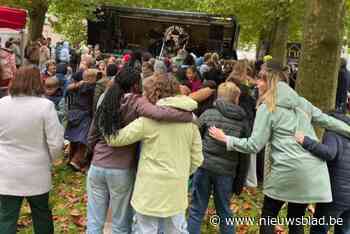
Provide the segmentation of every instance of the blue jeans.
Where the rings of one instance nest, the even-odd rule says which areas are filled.
[[[188,229],[190,234],[201,234],[200,228],[207,209],[210,196],[213,190],[214,202],[217,213],[221,220],[220,227],[220,234],[230,234],[235,233],[235,229],[234,225],[226,225],[225,219],[226,220],[233,217],[233,213],[230,207],[230,201],[232,197],[233,193],[233,188],[232,188],[234,180],[233,176],[221,175],[214,173],[200,167],[196,172],[193,177],[192,197],[192,201],[191,206],[189,210],[189,214]]]
[[[187,225],[185,215],[184,213],[180,213],[176,215],[169,217],[164,218],[148,216],[140,214],[141,213],[136,213],[136,230],[135,234],[154,234],[158,233],[173,234],[188,234]]]
[[[87,178],[88,207],[87,214],[87,234],[103,234],[104,225],[106,220],[107,213],[110,206],[112,211],[112,234],[127,234],[131,233],[133,212],[130,203],[135,177],[135,171],[127,169],[123,170],[119,169],[110,169],[98,167],[92,165],[89,170]]]
[[[350,209],[340,209],[333,206],[332,203],[318,203],[316,206],[316,211],[314,217],[319,219],[324,217],[325,218],[325,222],[330,223],[329,220],[330,222],[331,216],[333,220],[335,219],[342,218],[343,223],[341,224],[343,225],[335,225],[334,228],[334,234],[350,234]],[[329,225],[319,225],[317,226],[312,226],[311,229],[310,234],[327,234],[330,227]]]

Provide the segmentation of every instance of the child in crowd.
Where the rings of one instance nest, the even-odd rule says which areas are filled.
[[[42,75],[42,79],[44,82],[49,78],[54,77],[56,74],[56,64],[54,60],[52,60],[47,62],[45,71]]]
[[[60,87],[58,79],[54,78],[56,77],[47,78],[44,84],[45,94],[46,98],[50,100],[55,104],[55,108],[58,114],[58,117],[61,123],[63,122],[64,114],[64,106],[64,102],[62,102],[63,98],[63,91]]]
[[[243,155],[236,151],[227,152],[226,146],[216,141],[209,136],[208,127],[215,126],[225,130],[226,134],[232,134],[239,137],[246,137],[249,133],[248,123],[246,120],[246,113],[238,104],[240,93],[239,89],[233,82],[225,82],[220,85],[217,93],[218,97],[213,108],[209,109],[202,114],[199,119],[199,126],[203,140],[203,146],[204,162],[194,175],[193,180],[192,203],[189,213],[189,234],[200,234],[200,228],[207,209],[210,196],[213,192],[215,206],[221,221],[220,226],[220,234],[234,233],[234,225],[226,225],[224,221],[233,216],[230,206],[230,201],[233,194],[240,195],[247,175],[249,164],[249,156]]]
[[[190,89],[192,93],[193,92],[200,90],[202,86],[202,82],[199,76],[199,74],[195,66],[189,66],[186,70],[187,85]]]

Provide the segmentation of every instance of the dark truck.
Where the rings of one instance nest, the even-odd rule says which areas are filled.
[[[235,17],[223,17],[202,13],[151,9],[104,6],[96,9],[96,20],[88,20],[88,44],[94,45],[99,44],[103,52],[110,53],[120,53],[122,49],[135,49],[146,50],[158,57],[162,51],[162,54],[174,54],[179,48],[183,48],[198,55],[202,55],[206,52],[211,51],[215,51],[226,57],[235,57],[239,33],[239,26]]]

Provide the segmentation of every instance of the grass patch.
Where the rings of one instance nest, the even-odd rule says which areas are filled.
[[[50,202],[53,208],[53,213],[55,229],[55,233],[70,234],[85,234],[87,201],[86,190],[86,175],[75,172],[60,159],[54,163],[53,170],[53,189],[51,193]],[[231,204],[231,208],[234,212],[236,216],[245,217],[254,217],[259,218],[261,214],[263,195],[260,189],[256,190],[257,191],[246,190],[238,197],[233,197]],[[30,209],[27,203],[25,202],[22,208],[18,228],[19,234],[33,234]],[[211,199],[205,219],[202,225],[201,233],[206,234],[214,234],[218,233],[218,228],[210,224],[209,219],[211,216],[215,214],[215,208],[212,199]],[[259,227],[256,225],[240,225],[236,227],[236,233],[241,234],[255,234],[259,232]],[[280,227],[281,231],[280,234],[286,234],[287,227]],[[286,216],[286,207],[280,213],[281,218]],[[308,233],[308,228],[306,228],[304,233]]]
[[[54,163],[53,170],[53,188],[50,194],[50,203],[53,208],[53,216],[55,229],[55,233],[68,233],[81,234],[85,233],[86,203],[87,201],[85,181],[85,174],[75,172],[60,159]],[[27,203],[25,203],[22,209],[19,224],[19,234],[30,234],[34,233],[32,229],[32,223],[30,215],[30,209]]]

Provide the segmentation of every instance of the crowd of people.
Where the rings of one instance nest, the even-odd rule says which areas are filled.
[[[316,204],[315,218],[343,218],[343,225],[335,226],[335,234],[350,234],[350,157],[350,119],[346,115],[346,96],[350,83],[349,74],[343,64],[339,76],[336,111],[325,114],[311,103],[302,97],[289,85],[290,75],[284,66],[269,56],[261,64],[244,60],[224,60],[216,53],[207,53],[202,57],[197,57],[181,48],[173,58],[154,58],[149,52],[127,51],[120,57],[103,54],[98,46],[85,46],[73,51],[67,42],[60,43],[53,48],[49,39],[43,39],[29,44],[25,49],[25,61],[17,60],[16,41],[12,42],[12,48],[0,48],[0,228],[3,234],[14,234],[23,198],[27,198],[31,209],[35,233],[44,234],[55,233],[49,199],[51,187],[51,166],[54,159],[64,153],[68,165],[77,171],[87,172],[87,234],[102,234],[108,210],[112,212],[112,234],[140,233],[144,234],[171,233],[199,234],[211,195],[220,221],[220,234],[235,233],[235,225],[224,221],[234,216],[230,203],[232,196],[241,194],[245,186],[257,187],[257,165],[260,157],[265,159],[263,182],[264,199],[261,218],[276,218],[283,205],[288,202],[288,218],[304,217],[308,204]],[[327,233],[330,225],[316,225],[311,227],[311,234]],[[288,232],[292,234],[303,234],[305,229],[302,225],[291,224]],[[318,141],[313,125],[327,129],[322,142]],[[275,232],[273,224],[265,224],[260,227],[260,234],[271,234]],[[192,194],[189,206],[188,194]]]

